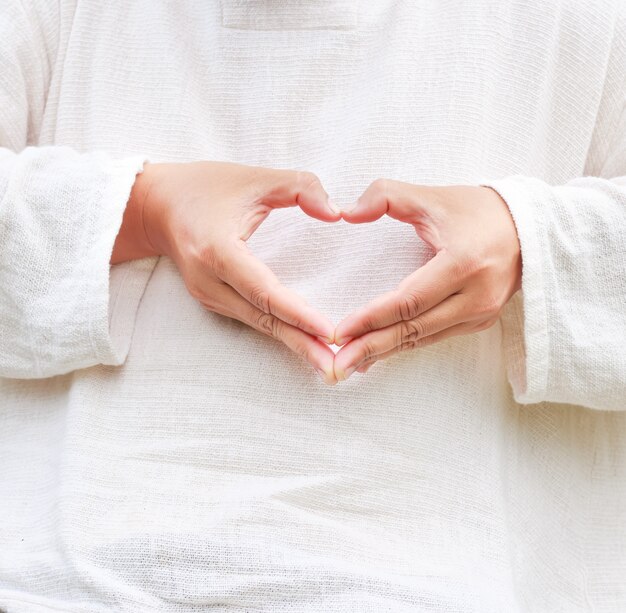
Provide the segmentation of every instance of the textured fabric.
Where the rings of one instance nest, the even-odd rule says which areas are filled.
[[[258,611],[273,612],[618,612],[626,610],[626,253],[626,6],[622,0],[389,1],[293,0],[286,2],[218,0],[3,0],[0,14],[0,376],[0,609],[9,613]],[[494,187],[508,203],[520,234],[524,284],[494,328],[395,357],[331,389],[283,346],[239,323],[205,311],[189,296],[173,263],[163,256],[107,268],[114,235],[136,173],[144,161],[220,160],[315,171],[337,204],[348,205],[378,176],[421,184],[482,184]],[[336,321],[425,263],[431,254],[411,228],[387,218],[364,226],[322,224],[293,209],[274,211],[249,244],[283,281]]]
[[[38,378],[52,376],[99,363],[120,364],[127,355],[133,326],[126,325],[124,334],[116,327],[114,336],[109,331],[109,262],[126,202],[136,175],[144,161],[138,158],[112,162],[102,153],[80,155],[66,147],[28,147],[20,155],[3,153],[0,169],[6,183],[0,208],[0,314],[0,371],[4,377]],[[146,268],[146,262],[135,264],[135,268]],[[135,310],[141,295],[135,294]]]
[[[486,183],[498,191],[508,204],[519,232],[525,264],[522,284],[526,317],[523,324],[524,338],[512,341],[519,347],[524,346],[528,349],[520,374],[515,356],[509,356],[510,377],[518,402],[532,403],[544,400],[580,404],[599,409],[626,410],[626,242],[626,177],[612,180],[590,177],[575,179],[563,186],[551,187],[538,179],[514,176]],[[513,334],[522,327],[514,323]]]

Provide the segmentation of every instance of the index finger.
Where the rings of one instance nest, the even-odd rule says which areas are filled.
[[[278,279],[268,266],[255,257],[244,242],[240,240],[238,248],[234,248],[224,255],[225,265],[219,277],[234,289],[254,306],[264,312],[275,316],[287,323],[315,336],[321,337],[326,343],[333,343],[334,326],[331,321],[310,305],[298,294],[282,285]]]
[[[281,208],[293,206],[298,206],[308,215],[316,219],[328,222],[335,222],[341,220],[341,211],[329,198],[318,177],[313,173],[306,171],[282,170],[272,170],[270,176],[270,184],[263,198],[263,203],[272,208]]]
[[[452,257],[443,249],[424,265],[403,280],[396,289],[379,296],[341,321],[335,330],[335,345],[344,345],[350,340],[372,331],[389,326],[401,321],[413,319],[462,289],[462,281],[455,275]]]
[[[423,203],[428,203],[428,208],[433,209],[436,202],[436,196],[441,188],[436,186],[428,186],[416,185],[388,179],[378,179],[371,183],[357,200],[354,207],[342,210],[342,218],[349,223],[367,223],[375,221],[384,215],[406,223],[418,223],[423,216],[425,208]]]

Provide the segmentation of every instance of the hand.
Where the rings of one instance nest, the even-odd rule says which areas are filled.
[[[507,206],[494,189],[480,186],[420,186],[388,180],[376,180],[359,198],[355,207],[342,213],[344,219],[350,223],[372,222],[387,214],[395,219],[412,225],[419,236],[434,249],[436,254],[430,261],[402,281],[396,289],[378,297],[340,322],[335,331],[335,343],[342,346],[335,356],[335,377],[339,380],[347,379],[354,371],[365,372],[377,361],[403,350],[426,346],[455,335],[466,334],[486,329],[496,322],[503,306],[521,286],[521,260],[520,247],[514,223]]]
[[[311,217],[328,222],[341,220],[341,213],[329,200],[317,177],[311,173],[285,170],[275,170],[215,162],[194,163],[148,164],[137,179],[114,250],[112,263],[152,255],[169,255],[178,266],[190,294],[209,310],[242,321],[255,329],[279,340],[310,362],[327,383],[336,383],[333,368],[334,353],[327,344],[333,342],[334,325],[294,292],[282,286],[270,269],[253,255],[245,242],[274,208],[298,206]]]

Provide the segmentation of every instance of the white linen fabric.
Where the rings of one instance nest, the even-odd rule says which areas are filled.
[[[626,610],[626,6],[623,0],[447,0],[443,2],[322,0],[134,0],[3,0],[0,10],[0,609],[9,613],[260,611],[618,612]],[[523,247],[523,284],[495,328],[396,356],[331,389],[283,346],[235,321],[205,311],[189,296],[172,261],[162,256],[108,268],[112,246],[134,178],[145,161],[219,160],[315,171],[338,204],[347,206],[378,176],[422,184],[484,184],[497,189],[511,209]],[[283,281],[336,321],[409,274],[433,255],[409,227],[386,218],[364,226],[320,223],[293,209],[274,211],[249,244]]]

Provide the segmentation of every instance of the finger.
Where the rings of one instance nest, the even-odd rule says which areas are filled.
[[[387,179],[379,179],[371,183],[358,199],[352,208],[342,210],[342,218],[349,223],[361,223],[374,221],[386,214],[395,219],[409,223],[416,223],[424,214],[421,202],[428,202],[436,193],[437,187],[419,186]]]
[[[366,371],[377,362],[388,358],[401,352],[425,347],[455,336],[469,334],[477,331],[476,327],[473,323],[465,322],[467,323],[458,324],[429,336],[424,337],[416,341],[409,342],[404,344],[384,353],[373,356],[364,360],[354,368],[345,372],[345,379],[337,379],[340,380],[346,380],[352,373],[357,371],[362,373]]]
[[[339,350],[335,357],[335,374],[338,380],[342,380],[348,371],[352,372],[363,362],[368,359],[393,350],[397,347],[406,345],[462,323],[468,321],[467,297],[462,294],[455,294],[433,308],[413,319],[400,322],[373,332],[368,333],[351,341]]]
[[[365,306],[352,313],[339,323],[335,331],[335,343],[340,346],[346,343],[347,339],[359,337],[366,333],[386,327],[401,321],[411,320],[432,308],[462,288],[462,279],[456,274],[453,258],[445,250],[438,253],[424,265],[403,280],[395,290],[379,296]]]
[[[312,335],[320,337],[330,344],[334,340],[334,327],[330,320],[313,308],[298,294],[282,285],[270,268],[254,256],[245,243],[240,241],[237,246],[223,255],[223,264],[219,270],[220,278],[231,286],[255,307],[265,313],[270,314]]]
[[[286,323],[282,320],[273,315],[260,310],[254,306],[226,284],[221,284],[219,291],[219,307],[211,307],[212,310],[240,321],[257,330],[282,342],[290,349],[310,363],[326,383],[331,384],[336,383],[333,366],[334,354],[329,346],[299,329]]]
[[[485,330],[493,325],[497,319],[489,319],[477,322],[469,322],[455,326],[441,332],[422,339],[421,347],[427,346],[454,336],[466,335]],[[356,372],[363,373],[367,372],[376,362],[386,359],[396,354],[415,347],[410,347],[397,347],[390,351],[366,359],[357,367]]]
[[[270,176],[270,183],[263,199],[263,203],[273,208],[280,208],[292,206],[299,206],[307,215],[323,221],[334,222],[341,219],[341,211],[329,198],[319,179],[315,174],[304,171],[282,170],[272,170]]]

